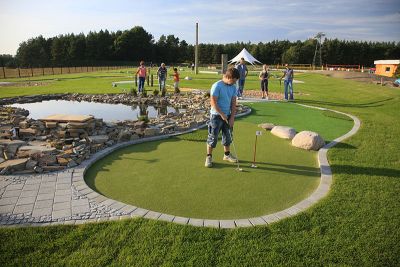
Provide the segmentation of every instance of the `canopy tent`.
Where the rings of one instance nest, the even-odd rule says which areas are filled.
[[[243,49],[237,56],[227,62],[238,64],[239,63],[241,58],[245,58],[243,59],[253,65],[256,63],[262,64],[261,62],[256,59],[244,48]]]

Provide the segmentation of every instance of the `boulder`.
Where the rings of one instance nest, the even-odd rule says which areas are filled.
[[[278,137],[285,139],[293,139],[293,138],[296,134],[296,133],[295,129],[290,127],[284,126],[276,126],[272,128],[271,133]]]
[[[19,152],[23,152],[27,151],[29,153],[27,154],[40,153],[47,154],[51,154],[55,152],[56,152],[56,148],[52,147],[42,146],[20,146],[18,150]]]
[[[318,150],[325,145],[325,142],[321,136],[317,133],[309,131],[303,131],[299,133],[293,138],[292,143],[293,146],[307,150],[313,150],[317,151]]]
[[[131,136],[131,132],[127,130],[124,130],[120,132],[118,136],[118,142],[120,142],[129,141]]]
[[[96,144],[101,144],[107,142],[109,140],[109,136],[107,135],[99,135],[95,136],[89,136],[88,138],[91,143]]]
[[[6,147],[6,151],[7,151],[14,155],[17,151],[19,147],[26,145],[26,142],[19,140],[0,140],[0,145],[2,145]]]
[[[275,125],[271,123],[263,123],[261,124],[260,124],[257,126],[265,130],[272,130],[273,127],[274,129]]]
[[[28,158],[24,158],[22,159],[18,159],[8,160],[0,164],[0,170],[7,169],[11,169],[14,171],[21,171],[25,169],[26,163],[27,163],[29,159]]]

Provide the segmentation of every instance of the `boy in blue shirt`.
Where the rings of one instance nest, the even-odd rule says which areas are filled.
[[[222,144],[224,147],[224,153],[223,160],[236,163],[237,159],[230,154],[231,135],[229,132],[234,124],[234,119],[236,111],[236,88],[235,84],[240,76],[239,71],[234,68],[229,68],[223,76],[222,80],[218,81],[212,85],[210,95],[211,108],[210,113],[210,121],[208,125],[207,151],[207,155],[205,163],[205,167],[212,167],[212,151],[216,146],[218,138],[219,132],[222,131]]]

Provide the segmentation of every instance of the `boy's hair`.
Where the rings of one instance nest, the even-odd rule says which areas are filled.
[[[175,71],[177,71],[177,68],[172,69]]]
[[[226,78],[231,79],[239,79],[240,77],[239,71],[235,68],[234,67],[230,67],[230,69],[229,67],[224,75]]]

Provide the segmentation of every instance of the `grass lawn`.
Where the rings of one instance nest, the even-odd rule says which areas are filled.
[[[328,157],[331,164],[334,178],[332,188],[328,196],[309,210],[298,215],[268,226],[230,230],[205,229],[141,219],[74,226],[63,226],[16,229],[0,229],[0,266],[47,266],[51,265],[86,266],[115,265],[148,266],[267,266],[278,265],[301,266],[400,266],[400,151],[400,125],[400,90],[346,80],[342,80],[311,73],[299,76],[305,84],[295,84],[294,91],[303,93],[297,96],[297,102],[330,108],[353,114],[362,120],[361,128],[356,135],[330,150]],[[104,92],[99,88],[97,92]]]
[[[92,166],[86,176],[86,180],[93,189],[110,198],[151,210],[190,218],[228,219],[257,217],[285,209],[307,197],[315,190],[319,183],[319,170],[316,159],[316,152],[297,149],[290,145],[290,141],[281,139],[267,132],[258,138],[257,169],[250,168],[253,157],[253,149],[258,123],[274,120],[275,123],[283,122],[287,125],[295,125],[301,130],[316,130],[329,139],[342,135],[351,129],[352,121],[327,116],[321,111],[287,103],[252,103],[253,114],[237,121],[234,133],[235,143],[243,172],[234,171],[236,164],[222,162],[223,149],[219,144],[214,152],[214,165],[212,169],[203,167],[205,156],[205,141],[207,137],[207,131],[203,130],[167,140],[141,144],[129,147],[112,154]]]

